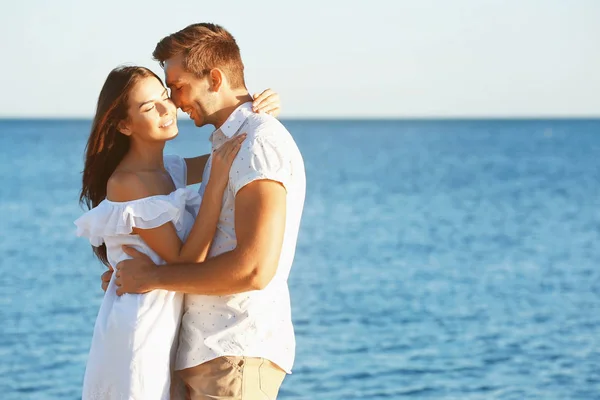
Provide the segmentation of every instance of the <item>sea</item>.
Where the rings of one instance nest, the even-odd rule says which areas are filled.
[[[307,195],[294,264],[289,281],[297,346],[293,374],[285,379],[278,399],[300,400],[395,399],[543,399],[600,399],[600,120],[283,120],[304,155],[307,178]],[[78,202],[84,151],[91,120],[0,120],[0,400],[79,399],[94,322],[103,295],[99,280],[104,268],[93,256],[88,242],[76,236],[73,221],[84,212]],[[166,153],[193,156],[209,152],[209,128],[197,129],[189,121],[181,122],[179,136],[167,144]]]

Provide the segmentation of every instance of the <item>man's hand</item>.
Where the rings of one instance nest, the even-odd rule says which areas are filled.
[[[111,278],[113,273],[113,267],[109,265],[108,267],[109,269],[101,275],[101,288],[105,293],[107,289]]]
[[[117,264],[116,278],[117,294],[120,296],[125,293],[145,293],[154,289],[153,285],[155,273],[157,268],[156,264],[145,254],[140,252],[133,248],[127,246],[123,246],[123,251],[133,259],[123,260]]]
[[[281,102],[280,101],[279,94],[275,92],[271,89],[265,89],[262,93],[253,95],[254,102],[252,103],[253,111],[258,113],[263,112],[271,115],[277,118],[280,113]]]

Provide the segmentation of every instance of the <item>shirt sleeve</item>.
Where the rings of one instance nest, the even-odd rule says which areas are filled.
[[[254,181],[259,180],[271,180],[281,183],[287,190],[291,177],[290,158],[287,154],[285,146],[276,138],[272,136],[265,137],[259,136],[246,141],[242,146],[231,168],[229,184],[231,189],[235,196],[241,188]]]

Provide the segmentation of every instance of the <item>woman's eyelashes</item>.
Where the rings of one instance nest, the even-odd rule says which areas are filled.
[[[168,94],[165,94],[162,100],[163,101],[172,101]],[[153,105],[143,111],[144,112],[148,112],[154,109],[155,107],[154,103]]]

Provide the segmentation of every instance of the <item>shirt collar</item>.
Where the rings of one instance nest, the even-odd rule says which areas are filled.
[[[212,133],[209,139],[212,142],[215,134],[220,131],[223,134],[228,138],[232,137],[239,129],[242,125],[245,120],[252,114],[252,102],[245,102],[239,106],[234,110],[223,124],[216,130]]]

